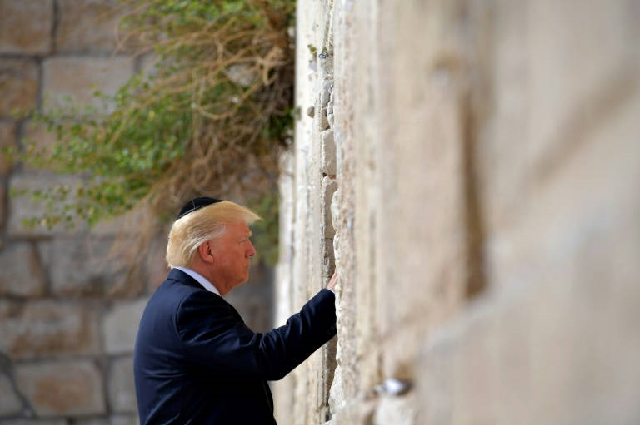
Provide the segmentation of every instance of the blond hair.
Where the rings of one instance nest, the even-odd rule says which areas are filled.
[[[207,241],[216,239],[222,236],[226,229],[224,225],[240,221],[244,221],[248,225],[261,218],[247,208],[230,201],[221,201],[196,210],[185,215],[175,221],[172,226],[168,236],[166,260],[170,267],[189,267],[198,246]]]

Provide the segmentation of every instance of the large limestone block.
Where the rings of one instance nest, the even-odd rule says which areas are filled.
[[[136,401],[135,384],[133,374],[133,358],[129,356],[117,359],[113,361],[109,378],[109,392],[110,404],[115,412],[123,413],[124,412],[136,412]]]
[[[380,20],[380,34],[390,34],[382,40],[377,52],[394,51],[394,60],[384,60],[379,65],[380,113],[382,117],[378,129],[379,146],[377,155],[379,203],[376,230],[377,299],[379,332],[385,336],[393,335],[413,317],[420,317],[419,325],[425,327],[444,319],[455,310],[464,296],[466,285],[467,236],[466,219],[468,208],[465,195],[465,119],[462,99],[463,85],[456,77],[456,60],[460,53],[453,42],[458,37],[459,17],[453,4],[432,2],[418,5],[414,2],[399,2],[387,18]],[[394,373],[395,361],[389,355],[383,359],[389,364],[384,373]],[[415,356],[414,346],[407,346],[402,358]]]
[[[116,305],[104,316],[102,326],[104,347],[107,353],[114,354],[132,353],[134,347],[138,326],[144,309],[147,303],[146,298],[131,302],[124,302]]]
[[[57,30],[56,45],[58,52],[112,52],[116,46],[116,38],[118,15],[118,5],[116,1],[108,0],[60,0],[58,4],[58,11],[59,21]]]
[[[65,98],[69,97],[72,101],[84,104],[89,104],[99,107],[102,102],[92,97],[94,91],[99,90],[106,94],[113,94],[134,74],[134,63],[132,58],[118,57],[93,57],[89,58],[71,57],[57,57],[45,60],[43,64],[43,91],[46,97],[44,108],[48,111],[64,103]]]
[[[495,424],[530,423],[603,423],[621,425],[639,422],[640,368],[636,359],[640,356],[640,339],[637,325],[640,321],[640,289],[638,285],[640,246],[639,231],[640,197],[636,184],[640,179],[640,158],[637,141],[640,100],[636,98],[585,138],[584,142],[543,187],[529,194],[534,198],[530,208],[492,238],[489,259],[493,279],[491,292],[478,300],[479,308],[464,311],[454,324],[440,329],[438,337],[431,338],[418,374],[424,382],[425,391],[421,391],[421,401],[426,406],[421,424],[443,423],[443,418],[454,417],[460,424],[475,423],[480,418]]]
[[[496,42],[493,75],[492,112],[481,140],[483,146],[479,151],[484,163],[487,212],[486,216],[489,227],[505,227],[531,207],[528,195],[560,168],[578,150],[592,132],[627,107],[637,91],[638,72],[637,51],[634,47],[638,9],[623,1],[595,2],[588,8],[579,2],[531,1],[526,8],[515,2],[502,4],[494,24]]]
[[[50,275],[52,291],[55,295],[74,298],[81,297],[114,297],[118,298],[136,296],[144,287],[144,282],[134,277],[129,282],[125,260],[118,256],[117,252],[113,252],[114,244],[114,239],[97,239],[82,238],[78,239],[55,239],[49,242],[39,243],[43,261]]]
[[[427,425],[434,424],[451,423],[453,414],[454,402],[453,394],[454,378],[456,374],[457,359],[459,351],[459,338],[454,330],[449,327],[431,335],[427,343],[425,343],[421,351],[419,360],[416,365],[416,378],[414,390],[416,394],[419,423]]]
[[[640,126],[636,118],[640,108],[640,96],[634,94],[613,114],[590,131],[585,132],[575,149],[552,174],[539,181],[534,190],[530,190],[527,194],[529,208],[518,215],[511,226],[500,226],[489,240],[488,251],[489,266],[494,274],[496,286],[526,280],[537,272],[532,259],[536,258],[542,270],[546,270],[549,264],[561,263],[570,259],[585,241],[592,240],[593,251],[600,253],[597,262],[575,261],[591,267],[597,266],[604,275],[601,281],[607,281],[606,275],[627,271],[633,263],[627,256],[634,253],[621,251],[618,257],[612,255],[634,239],[630,236],[637,230],[637,221],[631,217],[640,209],[637,187],[640,152],[637,141]],[[610,240],[613,234],[618,235],[618,241]]]
[[[498,424],[507,423],[529,423],[520,418],[505,422],[500,421],[502,407],[507,407],[508,403],[501,403],[502,397],[509,401],[513,400],[504,386],[501,367],[510,372],[514,365],[507,356],[502,357],[498,347],[509,351],[509,347],[500,345],[497,336],[501,328],[498,316],[490,314],[491,309],[483,305],[483,309],[473,308],[465,312],[462,319],[440,328],[431,334],[418,362],[415,375],[417,383],[413,390],[416,394],[418,411],[418,423],[430,424],[447,423],[471,424],[476,423]],[[522,337],[518,338],[519,342],[526,337],[526,328],[517,328]],[[519,346],[511,347],[511,351],[518,354],[522,352]],[[531,402],[524,393],[517,395]],[[499,365],[499,360],[507,360],[503,365]],[[514,384],[519,381],[514,375],[514,380]]]
[[[10,121],[2,121],[0,124],[0,148],[7,147],[16,147],[16,127],[14,123]],[[4,154],[0,154],[0,175],[3,175],[10,171],[10,162],[5,158]]]
[[[8,376],[0,373],[0,417],[16,415],[22,410],[22,403],[18,397]]]
[[[498,286],[514,285],[536,285],[536,295],[529,309],[532,323],[530,327],[531,355],[531,390],[539,398],[533,405],[537,423],[551,423],[555,414],[562,422],[586,422],[619,424],[638,422],[640,415],[634,400],[638,398],[640,369],[632,359],[640,355],[640,340],[637,329],[640,294],[638,283],[640,247],[638,216],[640,212],[640,197],[636,184],[640,179],[640,158],[636,136],[640,128],[636,118],[640,107],[640,97],[636,97],[585,138],[584,143],[558,171],[544,189],[536,192],[535,204],[511,231],[505,231],[496,239],[491,258]],[[553,350],[544,350],[542,346],[553,346]]]
[[[78,361],[71,363],[63,363],[45,362],[37,364],[17,365],[16,370],[16,380],[21,391],[38,415],[47,416],[70,416],[106,413],[101,372],[95,364],[89,361]]]
[[[634,20],[640,18],[638,7],[633,8],[625,1],[594,2],[592,7],[583,7],[580,1],[556,2],[552,0],[530,1],[528,28],[529,32],[529,57],[536,59],[529,62],[530,90],[530,120],[528,129],[531,143],[527,154],[539,161],[538,166],[546,168],[549,155],[562,155],[583,133],[617,112],[630,98],[640,73],[636,65],[637,51],[632,44],[636,39],[635,24]]]
[[[51,38],[53,23],[53,0],[1,0],[0,5],[0,53],[19,53],[38,54],[50,52],[52,44]]]
[[[0,98],[0,116],[11,116],[13,110],[17,108],[27,110],[35,108],[37,103],[38,81],[38,71],[36,62],[31,60],[2,58],[0,61],[0,92],[2,95]]]
[[[38,297],[43,295],[45,290],[46,277],[36,249],[31,243],[15,243],[4,248],[0,253],[0,270],[2,270],[0,277],[0,295],[10,296],[33,297]]]
[[[79,177],[55,176],[45,176],[15,175],[10,182],[10,189],[19,192],[27,189],[27,193],[23,196],[12,197],[10,200],[10,215],[8,225],[8,232],[9,236],[18,237],[33,237],[57,235],[77,233],[87,228],[86,222],[77,222],[74,228],[69,228],[65,225],[61,224],[54,226],[50,229],[45,226],[38,225],[33,228],[28,228],[23,225],[23,220],[39,216],[44,212],[44,206],[42,202],[33,200],[31,195],[34,190],[45,191],[54,188],[63,187],[71,190],[67,203],[72,204],[72,194],[82,182]],[[65,204],[58,202],[56,206],[62,208]]]
[[[632,324],[637,323],[638,301],[631,288],[621,291],[620,281],[611,282],[614,288],[595,290],[593,286],[552,279],[537,282],[533,281],[483,300],[479,311],[461,314],[460,319],[440,329],[429,337],[416,374],[419,415],[418,423],[425,425],[447,423],[470,424],[481,423],[502,424],[525,423],[603,423],[619,425],[637,423],[640,419],[636,401],[640,392],[638,381],[640,370],[635,360],[640,352],[640,340]],[[608,292],[604,304],[602,292]]]
[[[96,354],[99,346],[97,312],[72,304],[49,301],[33,301],[25,304],[11,301],[2,301],[0,305],[0,350],[15,359],[27,359],[37,357],[56,356],[74,354]]]

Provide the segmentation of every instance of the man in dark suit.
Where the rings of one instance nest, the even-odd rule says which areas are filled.
[[[167,247],[167,262],[172,268],[166,280],[155,292],[148,303],[141,320],[135,345],[134,369],[140,425],[274,424],[272,395],[266,381],[281,379],[336,334],[335,298],[333,290],[337,280],[336,276],[296,314],[289,318],[285,325],[264,334],[255,333],[246,326],[238,312],[221,297],[247,280],[250,261],[256,252],[249,239],[251,232],[247,225],[260,218],[248,209],[231,202],[201,196],[184,205],[171,229]]]

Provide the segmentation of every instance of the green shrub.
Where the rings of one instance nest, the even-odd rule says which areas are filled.
[[[43,201],[46,208],[43,213],[25,221],[26,225],[44,225],[49,227],[63,223],[72,226],[80,219],[93,224],[103,219],[121,214],[140,206],[150,209],[160,221],[171,217],[185,199],[203,194],[242,201],[266,199],[265,204],[274,207],[280,152],[290,144],[292,130],[293,71],[293,43],[287,32],[293,25],[295,3],[290,0],[196,1],[122,0],[120,45],[157,61],[152,71],[134,76],[112,96],[95,91],[94,98],[101,106],[76,105],[69,101],[47,113],[26,111],[34,122],[43,124],[56,135],[57,141],[47,149],[27,144],[21,152],[4,151],[34,166],[65,174],[86,175],[86,182],[75,188],[66,187],[31,193],[32,198]],[[277,234],[277,225],[271,232]]]

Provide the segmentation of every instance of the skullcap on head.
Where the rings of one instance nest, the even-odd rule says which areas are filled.
[[[221,200],[209,197],[197,197],[185,203],[180,211],[176,219],[177,220],[190,213],[197,210],[209,205],[219,202],[221,202]]]

